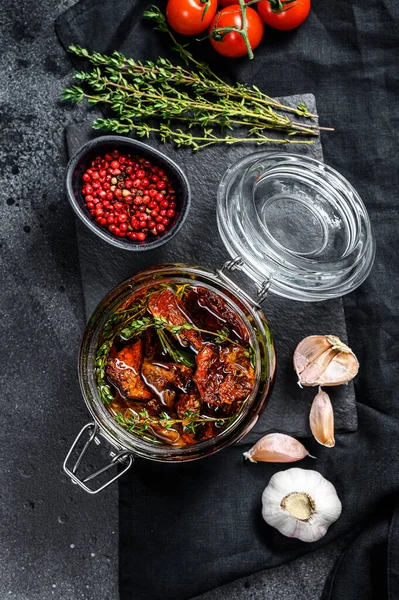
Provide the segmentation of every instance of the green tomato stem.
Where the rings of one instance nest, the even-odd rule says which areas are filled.
[[[245,0],[239,0],[241,15],[242,24],[240,28],[232,26],[220,27],[213,28],[210,34],[212,38],[216,41],[223,41],[223,38],[229,33],[234,32],[239,33],[242,37],[246,47],[248,56],[251,61],[254,57],[254,56],[249,40],[247,26],[247,20]]]
[[[208,10],[209,9],[211,0],[200,0],[200,4],[204,5],[204,8],[202,13],[201,20],[205,20],[204,19]]]
[[[244,42],[246,46],[249,59],[252,60],[254,57],[252,49],[249,41],[247,27],[247,18],[246,11],[245,0],[239,0],[240,7],[241,9],[242,21],[241,34],[243,38]]]

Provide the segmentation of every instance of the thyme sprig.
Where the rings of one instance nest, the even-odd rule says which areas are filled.
[[[162,319],[158,319],[159,323],[158,326],[159,328],[163,327],[175,335],[180,335],[182,332],[190,330],[196,331],[200,333],[204,333],[215,337],[214,341],[218,344],[222,344],[225,342],[229,342],[237,346],[241,345],[229,338],[229,330],[226,326],[215,332],[197,327],[189,323],[185,323],[179,326],[175,326],[168,324],[166,320]]]
[[[87,60],[92,66],[91,70],[76,72],[75,77],[83,86],[75,85],[64,91],[63,98],[78,103],[85,99],[91,104],[102,104],[110,107],[115,116],[110,118],[97,118],[92,125],[96,129],[104,129],[124,134],[132,132],[138,137],[145,138],[155,135],[163,142],[173,141],[178,146],[191,147],[194,151],[215,144],[225,144],[250,143],[258,145],[269,143],[288,144],[312,144],[312,139],[298,139],[303,136],[312,137],[318,136],[318,126],[295,122],[286,113],[292,112],[301,117],[314,117],[303,104],[293,108],[283,105],[263,94],[256,86],[252,87],[237,83],[232,86],[226,83],[213,73],[207,65],[196,60],[186,48],[178,44],[167,26],[164,15],[154,8],[145,15],[153,19],[158,29],[168,32],[180,54],[195,66],[196,70],[187,69],[161,57],[156,61],[139,62],[116,52],[108,56],[73,45],[68,49],[74,54]],[[277,139],[267,134],[268,130],[281,131],[287,136]],[[238,135],[232,132],[239,127]]]
[[[176,297],[180,300],[182,300],[186,295],[187,294],[190,287],[190,285],[186,283],[184,284],[177,285],[175,293]]]
[[[244,354],[249,360],[251,365],[255,370],[256,366],[256,355],[253,346],[249,346],[245,351]]]
[[[154,326],[154,321],[149,317],[142,317],[142,318],[134,320],[125,327],[120,331],[119,335],[121,339],[126,341],[137,335],[140,335],[147,329]]]
[[[179,335],[186,331],[190,331],[190,330],[214,336],[215,343],[222,344],[225,342],[229,342],[237,346],[240,345],[229,337],[230,332],[226,326],[215,332],[197,327],[192,324],[187,322],[180,325],[171,325],[164,317],[142,317],[142,318],[134,320],[121,330],[119,334],[122,339],[126,341],[141,334],[148,328],[153,327],[157,330],[158,333],[165,330],[174,335]]]
[[[158,329],[157,334],[163,349],[171,358],[175,363],[183,365],[190,368],[194,368],[196,366],[195,359],[192,353],[176,348],[169,338],[165,330]]]
[[[161,142],[165,143],[170,141],[175,143],[178,148],[183,147],[190,147],[193,151],[197,151],[206,147],[218,144],[223,144],[230,145],[239,143],[244,144],[264,145],[268,143],[310,145],[314,143],[312,141],[304,140],[278,139],[262,135],[260,131],[250,132],[253,137],[243,137],[227,135],[220,137],[213,133],[213,129],[204,129],[203,134],[196,136],[190,133],[185,132],[181,129],[172,129],[169,125],[162,124],[158,127],[151,127],[146,124],[138,124],[130,120],[124,121],[113,119],[107,119],[97,118],[93,124],[93,129],[100,130],[105,129],[116,133],[125,134],[133,132],[140,138],[149,138],[152,133],[158,136]]]
[[[132,416],[130,417],[123,416],[120,412],[116,414],[113,418],[119,425],[123,427],[128,431],[134,431],[138,435],[147,441],[152,441],[150,442],[160,444],[163,442],[150,432],[148,430],[149,426],[146,422],[147,418],[149,418],[148,411],[145,409],[139,413],[140,417],[137,419]],[[141,425],[140,421],[144,422]]]
[[[75,45],[69,46],[69,51],[82,58],[86,58],[92,64],[97,67],[103,67],[105,72],[115,76],[115,72],[134,77],[137,83],[144,81],[154,84],[154,75],[158,83],[166,83],[192,88],[195,93],[205,96],[207,95],[226,96],[243,100],[247,103],[251,103],[260,108],[271,107],[285,112],[294,113],[299,117],[318,118],[315,114],[309,112],[305,104],[301,103],[296,107],[291,107],[283,104],[261,92],[256,85],[250,86],[237,82],[232,85],[228,84],[211,71],[210,67],[205,63],[196,60],[187,49],[187,45],[182,45],[177,42],[167,25],[165,17],[158,7],[153,6],[154,10],[145,12],[145,16],[153,20],[156,25],[156,29],[167,32],[175,45],[174,49],[178,51],[186,64],[193,63],[198,70],[191,71],[173,63],[167,59],[161,57],[155,62],[148,61],[144,63],[128,58],[116,51],[110,57],[96,52],[90,53],[85,49]],[[90,74],[83,73],[83,78],[90,78]],[[161,23],[165,25],[165,29],[161,27]]]
[[[184,432],[194,434],[198,433],[198,429],[208,423],[214,423],[216,427],[225,427],[230,425],[237,417],[237,415],[226,417],[213,417],[201,415],[198,413],[189,411],[183,414],[183,418],[172,418],[165,412],[160,413],[157,418],[150,416],[147,409],[143,409],[137,416],[133,415],[127,417],[119,412],[114,416],[114,420],[120,425],[129,431],[141,435],[145,434],[148,435],[148,430],[153,426],[159,426],[168,430],[172,429],[175,425],[180,424]]]

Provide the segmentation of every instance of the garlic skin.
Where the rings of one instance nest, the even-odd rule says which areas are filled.
[[[299,441],[292,437],[285,434],[277,433],[272,433],[264,436],[259,440],[255,444],[249,451],[243,453],[244,457],[251,462],[278,462],[283,463],[299,461],[308,456],[314,458]]]
[[[318,443],[327,447],[331,448],[335,446],[334,429],[334,420],[333,409],[330,398],[326,392],[324,392],[319,386],[319,390],[313,401],[310,412],[309,420],[311,432]]]
[[[270,480],[262,495],[262,515],[265,521],[287,537],[295,538],[308,543],[316,541],[324,537],[330,525],[338,519],[342,511],[342,505],[335,490],[334,486],[319,473],[315,471],[296,468],[293,468],[276,473]]]
[[[295,350],[293,362],[295,370],[298,376],[298,384],[301,386],[333,386],[347,383],[357,375],[359,368],[359,364],[353,351],[336,336],[330,335],[322,336],[309,336],[305,338],[300,342]]]

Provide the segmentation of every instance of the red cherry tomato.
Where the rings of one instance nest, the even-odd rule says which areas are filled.
[[[223,9],[217,13],[210,27],[210,40],[213,47],[217,52],[224,56],[234,58],[245,56],[247,55],[247,49],[242,35],[238,32],[232,32],[225,34],[221,41],[216,41],[212,36],[212,31],[217,28],[230,27],[236,27],[241,28],[242,24],[241,8],[239,4],[234,4]],[[262,39],[264,31],[264,24],[256,11],[249,7],[246,10],[248,39],[252,49],[256,48]]]
[[[196,35],[206,30],[214,17],[217,9],[217,0],[207,0],[203,2],[200,0],[168,0],[166,11],[166,18],[171,28],[175,31],[183,35]],[[204,16],[204,11],[207,6],[207,9]]]
[[[270,26],[279,30],[290,30],[296,28],[304,22],[310,11],[310,0],[296,0],[292,3],[286,4],[282,1],[283,6],[286,5],[280,13],[273,10],[269,0],[262,0],[256,4],[258,11],[264,21]]]

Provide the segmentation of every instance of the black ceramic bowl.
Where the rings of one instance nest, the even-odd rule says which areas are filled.
[[[67,169],[66,185],[68,198],[75,212],[82,222],[94,233],[103,240],[117,247],[132,251],[141,251],[155,249],[172,239],[178,232],[182,226],[187,216],[191,201],[191,194],[188,179],[179,166],[164,154],[146,144],[130,138],[110,135],[96,138],[83,145],[70,160]],[[171,178],[176,189],[176,213],[167,230],[156,237],[152,236],[141,242],[118,237],[96,223],[90,215],[81,192],[82,184],[82,177],[85,171],[96,156],[101,156],[115,149],[149,159],[155,165],[165,170]]]

